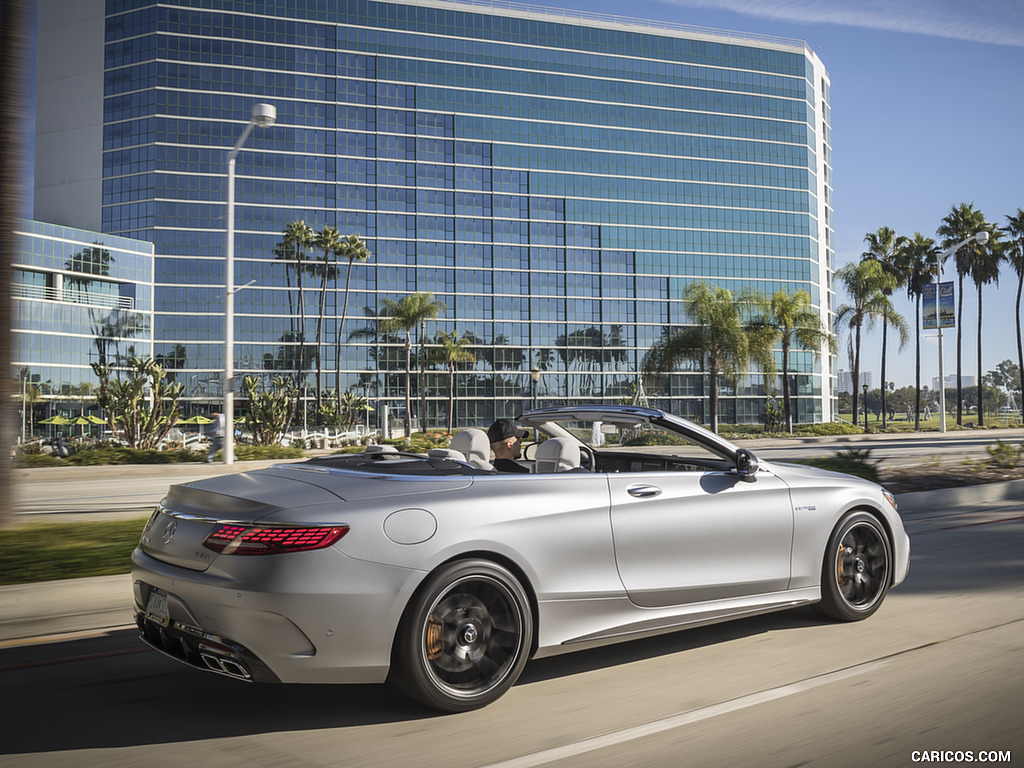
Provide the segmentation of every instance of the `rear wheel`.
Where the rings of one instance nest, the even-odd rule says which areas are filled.
[[[866,512],[855,512],[843,519],[833,533],[824,556],[822,579],[822,599],[817,607],[819,612],[831,618],[843,621],[855,621],[865,619],[876,611],[884,600],[891,580],[891,550],[885,529],[874,515]]]
[[[512,573],[497,564],[481,560],[468,560],[449,564],[431,576],[417,597],[409,606],[400,627],[390,681],[414,698],[433,708],[451,712],[467,711],[485,706],[500,697],[515,683],[527,661],[533,638],[533,621],[525,591]]]

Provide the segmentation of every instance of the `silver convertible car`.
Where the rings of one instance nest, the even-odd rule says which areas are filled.
[[[832,619],[851,621],[868,618],[909,571],[909,542],[891,494],[869,481],[801,466],[760,462],[749,452],[684,419],[647,407],[580,406],[537,409],[518,417],[535,434],[520,460],[529,473],[498,473],[492,468],[486,433],[468,429],[454,436],[451,449],[411,455],[385,446],[173,486],[149,521],[132,558],[136,618],[144,640],[159,651],[197,668],[251,682],[390,683],[431,707],[456,713],[490,704],[514,684],[529,659],[810,604]]]

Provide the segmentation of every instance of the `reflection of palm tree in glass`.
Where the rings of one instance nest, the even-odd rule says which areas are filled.
[[[94,246],[86,246],[80,251],[72,255],[64,264],[64,269],[70,273],[63,278],[66,290],[70,289],[71,296],[62,297],[66,300],[84,302],[88,294],[88,290],[93,280],[88,276],[110,276],[110,265],[115,261],[110,251],[102,247],[100,243],[94,243]]]
[[[96,362],[103,367],[108,365],[108,354],[112,346],[113,358],[112,363],[116,366],[124,365],[121,359],[119,345],[121,340],[133,338],[148,330],[148,325],[143,315],[115,309],[105,314],[97,310],[90,310],[90,332],[95,337],[93,343],[96,349],[97,357]]]

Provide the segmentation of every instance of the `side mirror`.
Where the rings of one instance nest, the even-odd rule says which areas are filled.
[[[744,482],[754,482],[759,466],[758,460],[754,454],[745,449],[741,449],[736,452],[735,461],[736,472]]]

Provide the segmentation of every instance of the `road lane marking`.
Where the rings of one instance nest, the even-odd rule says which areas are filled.
[[[879,670],[888,663],[888,659],[869,662],[786,685],[740,697],[729,701],[628,728],[501,762],[489,764],[483,768],[532,768],[656,734],[822,687],[846,679]]]

